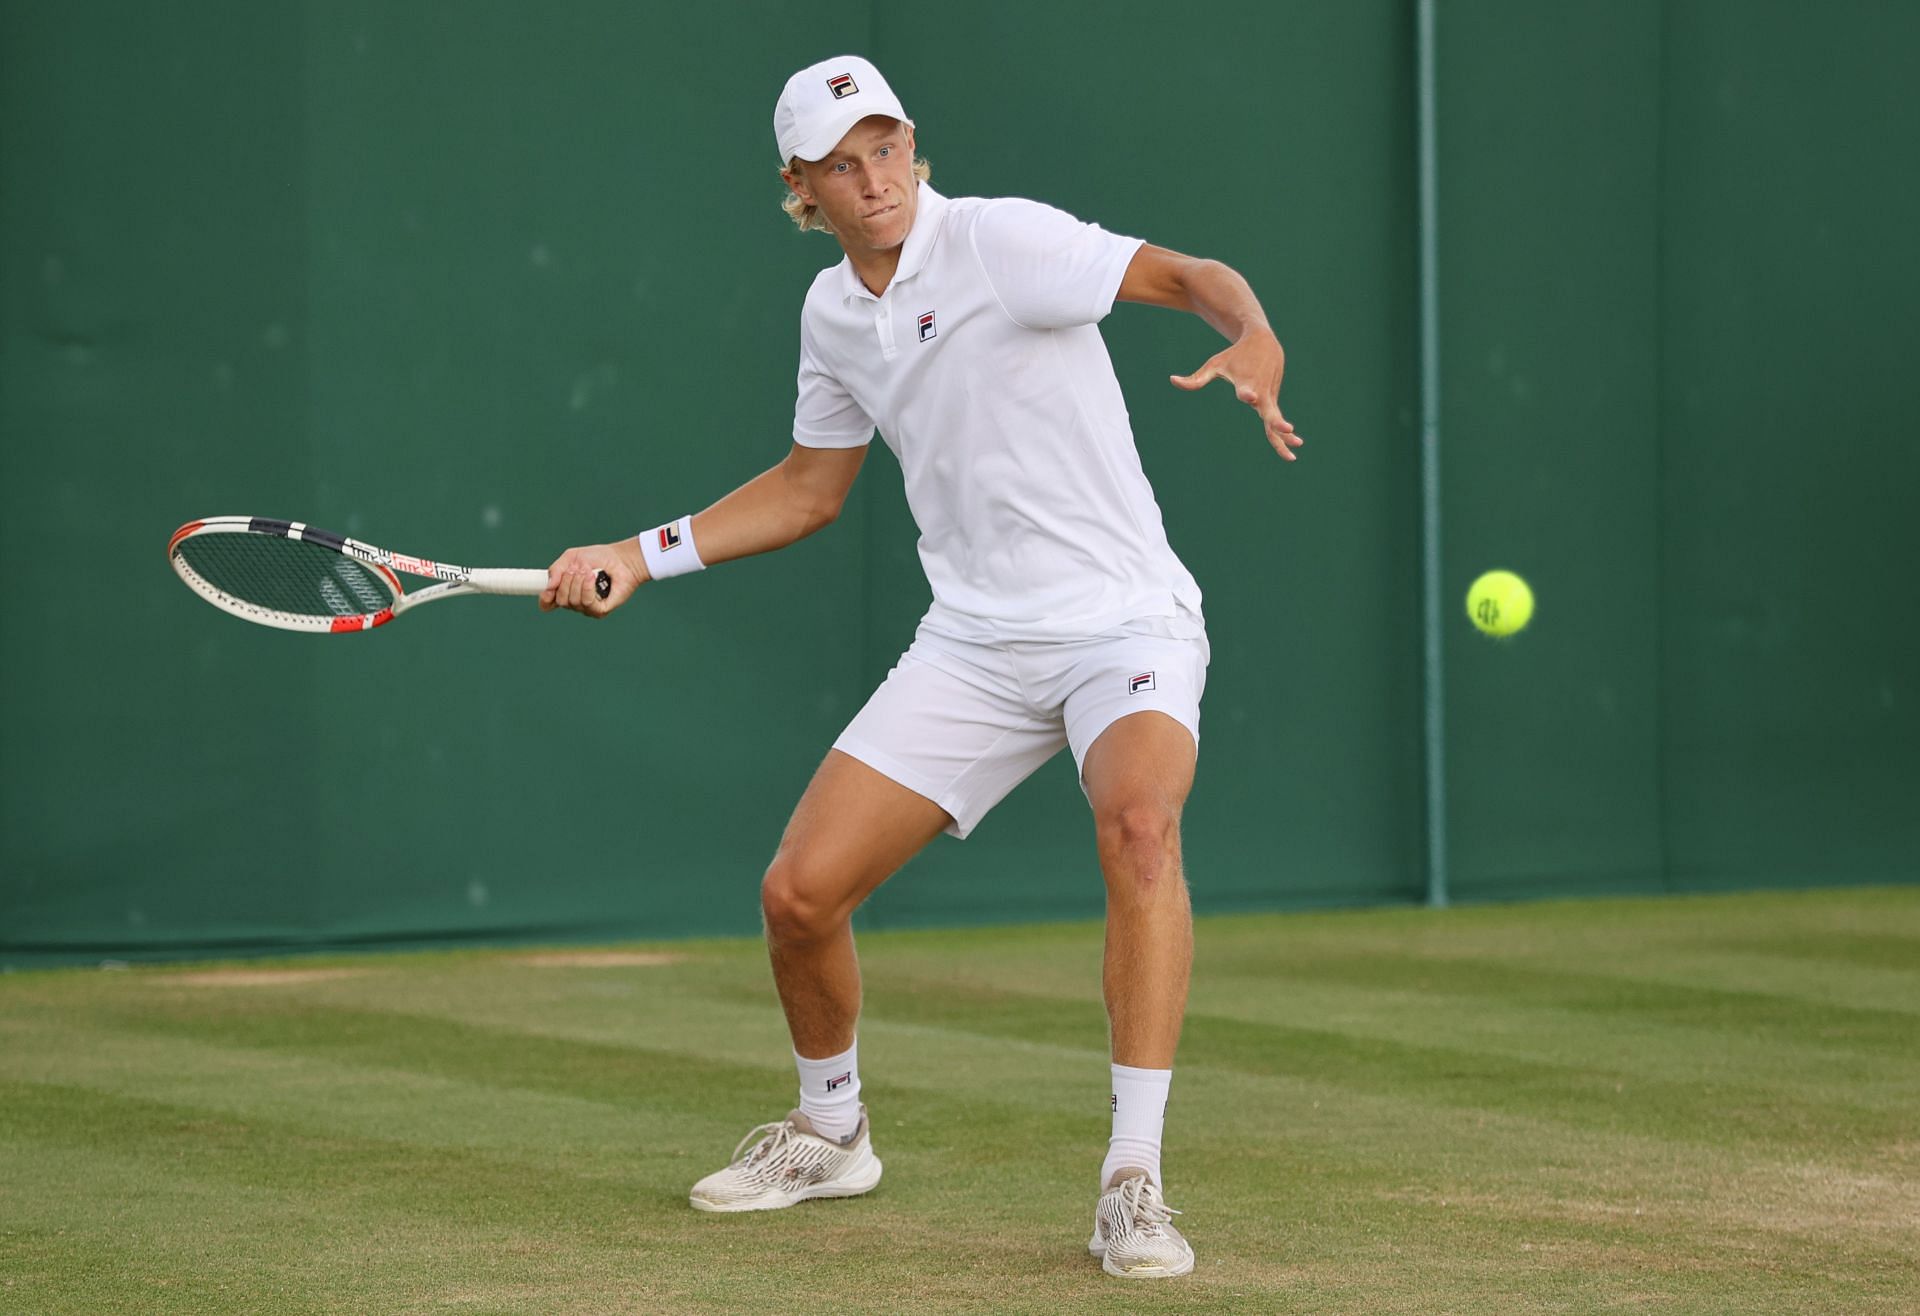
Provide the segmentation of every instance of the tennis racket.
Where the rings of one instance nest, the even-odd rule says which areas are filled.
[[[244,516],[220,516],[191,521],[174,532],[167,547],[170,564],[187,586],[218,608],[246,620],[286,630],[320,633],[360,632],[381,626],[420,604],[462,595],[538,596],[546,587],[549,575],[545,569],[472,569],[393,552],[299,522]],[[441,582],[407,594],[398,573],[430,578]],[[599,597],[608,597],[612,579],[602,570],[594,582]]]

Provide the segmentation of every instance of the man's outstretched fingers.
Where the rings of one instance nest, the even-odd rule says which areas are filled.
[[[1198,370],[1191,374],[1184,376],[1176,375],[1170,376],[1170,381],[1178,387],[1191,391],[1198,390],[1214,380],[1222,377],[1222,372],[1214,360],[1210,360]]]

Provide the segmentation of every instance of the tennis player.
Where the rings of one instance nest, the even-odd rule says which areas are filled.
[[[932,190],[907,112],[871,62],[843,55],[795,73],[777,101],[774,124],[791,218],[837,238],[845,258],[816,277],[803,305],[793,445],[783,461],[708,508],[616,543],[570,549],[553,563],[542,606],[604,616],[643,584],[790,545],[835,521],[877,428],[900,461],[933,601],[905,655],[835,743],[799,802],[761,887],[766,936],[801,1083],[797,1110],[748,1134],[727,1166],[693,1185],[692,1206],[707,1211],[759,1211],[870,1191],[882,1177],[861,1092],[856,1033],[862,989],[849,918],[864,898],[942,831],[964,838],[1003,797],[1064,746],[1072,749],[1094,817],[1108,906],[1103,981],[1111,1028],[1111,1139],[1099,1175],[1091,1250],[1116,1277],[1181,1276],[1195,1263],[1162,1193],[1161,1132],[1191,963],[1191,918],[1178,822],[1194,775],[1208,648],[1197,584],[1170,548],[1098,325],[1118,299],[1193,312],[1223,333],[1230,345],[1174,385],[1191,390],[1225,379],[1257,414],[1269,444],[1288,461],[1302,441],[1277,408],[1285,355],[1247,281],[1226,266],[1121,237],[1032,200],[947,198]],[[599,570],[613,577],[606,600],[592,586]]]

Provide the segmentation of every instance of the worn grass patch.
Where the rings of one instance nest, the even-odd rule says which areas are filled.
[[[867,935],[863,1065],[886,1181],[869,1197],[738,1218],[693,1213],[684,1193],[745,1131],[791,1104],[792,1071],[761,948],[753,942],[0,975],[0,1312],[839,1312],[1912,1313],[1920,1304],[1920,890],[1897,889],[1202,920],[1193,1002],[1170,1110],[1166,1172],[1201,1262],[1185,1281],[1123,1286],[1102,1276],[1083,1248],[1107,1117],[1096,925]]]

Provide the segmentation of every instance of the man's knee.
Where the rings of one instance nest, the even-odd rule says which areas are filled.
[[[781,850],[769,867],[762,881],[762,909],[769,937],[787,944],[821,941],[835,933],[847,921],[848,913],[832,895],[829,875],[820,871],[804,853]]]
[[[1160,802],[1133,800],[1100,811],[1096,820],[1098,846],[1102,865],[1110,881],[1122,879],[1148,885],[1179,876],[1179,818],[1177,812]]]

